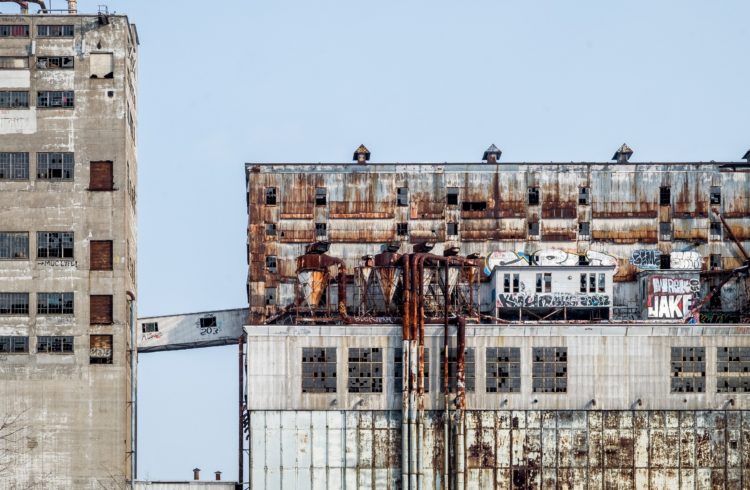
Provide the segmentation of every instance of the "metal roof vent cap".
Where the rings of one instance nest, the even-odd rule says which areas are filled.
[[[618,164],[619,163],[627,163],[634,152],[626,143],[624,143],[615,153],[612,158],[612,160],[616,160]]]
[[[491,144],[491,146],[485,151],[483,155],[482,160],[490,164],[496,164],[503,152],[498,148],[497,148],[495,144]]]
[[[215,471],[215,480],[217,481],[221,481],[221,476],[222,472],[220,471]]]
[[[193,479],[196,481],[200,480],[200,471],[202,471],[198,468],[194,468],[193,470],[194,476],[193,474]]]
[[[743,156],[742,158],[746,160],[749,164],[750,162],[750,150],[748,150]]]
[[[369,161],[371,155],[370,152],[364,144],[361,144],[355,151],[353,155],[353,161],[355,161],[359,164],[366,164],[367,161]]]

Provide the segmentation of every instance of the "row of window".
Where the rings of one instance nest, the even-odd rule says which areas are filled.
[[[75,65],[75,56],[38,56],[36,59],[36,69],[74,69]],[[0,56],[0,69],[29,69],[29,58],[26,56]]]
[[[459,206],[460,188],[456,187],[447,187],[446,192],[446,206]],[[533,206],[541,204],[541,191],[539,187],[527,187],[527,204]],[[487,201],[462,201],[462,211],[483,211],[487,209]],[[397,187],[396,202],[397,206],[405,207],[409,205],[409,191],[407,187]],[[265,204],[271,206],[278,204],[278,187],[265,187]],[[323,187],[317,187],[315,190],[314,201],[315,206],[327,206],[327,189]],[[579,187],[578,205],[591,205],[590,187]],[[660,206],[667,206],[671,204],[671,187],[660,187],[659,202]],[[709,193],[709,202],[713,205],[721,204],[721,187],[711,185]]]
[[[580,273],[580,292],[585,293],[602,293],[606,292],[606,277],[604,273]],[[505,273],[503,276],[503,293],[520,293],[520,273]],[[537,273],[535,279],[535,292],[540,293],[548,293],[552,292],[552,273]]]
[[[37,28],[37,37],[74,37],[74,25],[47,25],[41,24],[36,26]],[[29,37],[30,29],[29,25],[0,25],[0,37]]]
[[[37,92],[36,107],[41,108],[74,108],[74,91],[53,91],[47,90]],[[28,91],[22,91],[4,90],[0,92],[0,108],[29,108],[30,99]]]
[[[36,254],[37,259],[74,259],[74,232],[37,232],[36,237],[37,241]],[[29,256],[29,232],[0,232],[0,260],[27,260]],[[112,270],[112,240],[90,240],[90,264],[91,270]]]
[[[568,352],[566,347],[534,347],[532,351],[532,392],[537,393],[567,393]],[[485,393],[516,393],[521,391],[521,355],[519,347],[486,347]],[[385,348],[349,348],[347,354],[348,381],[347,390],[351,393],[383,393],[383,355]],[[302,393],[335,393],[337,388],[336,348],[331,347],[302,348]],[[705,391],[705,347],[672,347],[671,352],[671,393],[701,393]],[[729,392],[750,393],[750,347],[718,347],[717,352],[717,393]],[[468,392],[475,392],[475,349],[470,347],[465,350],[465,385]],[[402,349],[393,349],[393,377],[395,392],[401,391],[403,370]],[[449,391],[456,392],[457,349],[451,347],[448,352],[449,362]],[[429,349],[425,348],[424,379],[425,392],[429,392],[430,386],[429,380],[430,364]],[[443,376],[443,363],[440,362],[441,380]],[[445,353],[441,349],[440,360]]]
[[[41,152],[36,154],[36,179],[48,181],[74,181],[74,152]],[[30,173],[29,166],[29,152],[0,152],[0,180],[29,180]],[[88,190],[97,191],[114,191],[113,170],[113,162],[109,161],[90,161],[89,184]]]
[[[74,292],[37,292],[36,297],[36,311],[38,315],[74,315]],[[26,292],[0,292],[0,315],[29,316],[30,294]],[[112,295],[90,295],[90,324],[112,324]]]
[[[41,354],[45,353],[50,354],[70,354],[74,353],[74,336],[36,336],[36,353]],[[113,344],[112,335],[105,335],[98,334],[94,335],[90,335],[90,364],[112,364],[113,356]],[[30,342],[28,336],[0,336],[0,354],[30,354]]]

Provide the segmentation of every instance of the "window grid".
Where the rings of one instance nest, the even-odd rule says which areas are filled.
[[[705,392],[705,347],[671,347],[671,393],[701,393]]]
[[[37,314],[42,315],[52,315],[56,314],[61,315],[70,315],[74,314],[74,293],[40,293],[37,294]]]
[[[0,25],[0,37],[29,37],[29,25]]]
[[[70,152],[58,152],[54,153],[37,153],[37,178],[43,180],[53,180],[62,181],[73,180],[74,174],[74,154]]]
[[[722,393],[738,392],[739,393],[750,393],[750,347],[719,347],[717,350],[717,392]]]
[[[36,65],[37,69],[74,69],[74,57],[70,56],[41,56],[37,57],[37,61]]]
[[[37,232],[37,258],[74,258],[74,232]]]
[[[37,339],[37,353],[73,353],[74,340],[73,336],[39,336]]]
[[[27,232],[0,232],[0,259],[11,260],[24,260],[29,258],[29,236]]]
[[[27,91],[0,91],[0,108],[29,108],[29,95]]]
[[[567,393],[567,347],[541,347],[532,349],[533,360],[532,367],[532,382],[533,392],[538,393]]]
[[[394,392],[399,393],[403,391],[403,348],[395,348],[394,353],[393,364],[394,368],[393,372],[394,382]],[[424,348],[424,389],[425,393],[429,392],[430,383],[429,370],[430,365],[429,348]]]
[[[37,107],[44,108],[70,108],[74,107],[74,91],[38,91],[37,96]]]
[[[217,327],[217,320],[215,316],[206,316],[208,317],[203,317],[199,319],[200,324],[200,328],[204,328]]]
[[[0,152],[0,180],[29,180],[29,154],[25,152]]]
[[[382,364],[382,348],[348,348],[348,391],[351,393],[382,393],[383,389]]]
[[[466,392],[475,392],[475,349],[468,346],[465,350],[465,386]],[[449,358],[448,372],[449,376],[449,393],[456,393],[457,357],[457,348],[449,348],[448,354]],[[440,389],[443,393],[444,387],[442,380],[444,376],[444,367],[443,363],[444,349],[441,349],[441,356],[439,360],[441,377]]]
[[[520,392],[521,388],[520,348],[486,348],[486,392],[491,393],[513,393]]]
[[[0,336],[0,353],[4,354],[11,353],[28,353],[29,351],[28,336]]]
[[[142,332],[145,333],[159,332],[158,326],[158,322],[145,322],[147,323],[142,323]]]
[[[407,236],[408,234],[408,223],[397,223],[396,228],[397,226],[397,235],[400,236]]]
[[[337,381],[336,366],[336,347],[302,348],[302,393],[335,393]]]
[[[28,315],[29,311],[29,293],[0,293],[0,315]]]
[[[37,36],[42,37],[74,37],[74,25],[37,25]]]

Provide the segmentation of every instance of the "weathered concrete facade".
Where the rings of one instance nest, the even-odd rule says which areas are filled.
[[[137,173],[136,142],[137,31],[123,15],[43,15],[0,15],[0,26],[10,26],[0,38],[0,89],[19,99],[0,108],[0,153],[13,154],[11,168],[0,166],[0,235],[8,251],[0,260],[0,294],[12,307],[0,308],[0,337],[27,338],[26,347],[0,353],[0,415],[13,417],[16,433],[1,442],[0,486],[8,488],[9,481],[21,488],[119,488],[130,478],[134,444],[131,435],[132,384],[130,320],[136,294],[136,195]]]

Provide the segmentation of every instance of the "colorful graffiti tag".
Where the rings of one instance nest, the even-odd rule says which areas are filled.
[[[662,276],[655,275],[648,278],[647,311],[648,319],[683,319],[687,317],[691,307],[700,289],[700,281],[694,277],[684,277]]]
[[[641,249],[637,249],[632,252],[629,262],[633,265],[642,270],[653,270],[661,268],[661,253],[659,250]]]
[[[570,308],[581,307],[606,307],[610,306],[610,299],[608,295],[600,294],[556,293],[547,294],[521,293],[499,293],[497,301],[497,306],[503,308],[561,308],[566,307]]]

